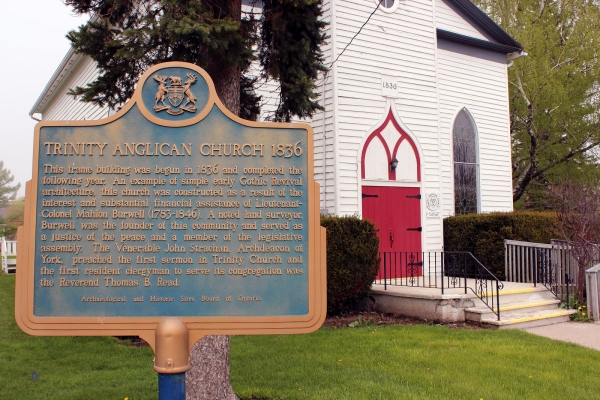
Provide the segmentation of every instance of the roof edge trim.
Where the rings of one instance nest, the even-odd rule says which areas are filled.
[[[521,47],[510,46],[480,39],[443,30],[438,28],[436,30],[438,39],[443,39],[454,42],[470,46],[501,53],[506,54],[523,51]]]
[[[51,77],[33,106],[29,113],[30,118],[34,114],[39,112],[38,109],[44,102],[45,98],[48,94],[48,92],[56,82],[58,87],[66,74],[59,81],[58,79],[62,71],[69,72],[73,65],[75,65],[81,55],[76,53],[72,47],[70,47],[69,50]],[[86,23],[95,22],[100,18],[96,15],[92,15]],[[72,62],[69,64],[70,60]]]
[[[441,0],[448,3],[449,3],[457,8],[493,38],[502,44],[513,47],[519,50],[523,50],[523,46],[493,21],[486,13],[481,10],[469,0]]]
[[[56,82],[58,87],[64,78],[71,68],[76,62],[79,57],[79,54],[76,54],[73,48],[71,47],[42,91],[29,113],[29,117],[36,113],[41,112],[37,109],[43,104],[46,97],[51,88],[52,88]],[[59,79],[59,78],[64,70],[63,78]]]

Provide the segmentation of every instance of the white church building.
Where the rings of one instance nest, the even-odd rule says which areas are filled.
[[[360,215],[378,224],[382,251],[439,251],[443,249],[442,218],[461,213],[512,211],[512,182],[508,84],[508,71],[513,59],[524,55],[522,46],[468,0],[325,0],[323,7],[329,38],[324,51],[329,72],[320,79],[318,88],[325,111],[315,114],[310,122],[314,130],[315,152],[315,178],[321,187],[321,213],[339,215]],[[97,75],[96,65],[90,58],[69,51],[30,111],[32,117],[45,120],[85,120],[105,118],[111,112],[67,95],[68,89],[90,83]],[[266,83],[259,92],[266,101],[260,118],[266,120],[274,109],[277,97]],[[244,0],[245,8],[252,2]]]

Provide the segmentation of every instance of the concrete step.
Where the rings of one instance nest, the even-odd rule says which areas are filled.
[[[479,321],[491,327],[497,329],[525,329],[540,326],[548,325],[562,322],[566,322],[570,320],[570,315],[576,313],[576,310],[556,309],[551,310],[547,310],[528,312],[524,312],[507,317],[502,316],[501,320],[499,321],[495,318],[486,318]]]
[[[555,296],[547,289],[543,285],[539,285],[536,287],[526,287],[518,288],[502,289],[499,291],[501,307],[505,305],[524,302],[537,302],[555,299]],[[485,293],[489,296],[495,296],[495,293]]]
[[[561,300],[555,299],[536,301],[532,301],[513,303],[503,303],[501,298],[500,313],[501,317],[509,319],[515,317],[517,317],[525,312],[535,312],[549,310],[556,310]],[[497,318],[494,312],[498,310],[495,306],[493,312],[489,307],[485,306],[481,300],[477,300],[476,307],[466,308],[465,311],[465,319],[479,322],[485,319],[492,319]]]

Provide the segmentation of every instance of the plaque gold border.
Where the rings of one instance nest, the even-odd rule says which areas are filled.
[[[314,148],[312,127],[304,123],[268,123],[243,120],[229,111],[222,103],[216,94],[214,85],[209,75],[196,65],[180,62],[170,62],[153,66],[143,74],[130,101],[118,112],[105,119],[90,121],[42,121],[35,126],[32,180],[26,182],[26,195],[24,225],[18,229],[18,243],[15,300],[15,316],[18,326],[26,333],[39,336],[139,336],[155,348],[155,329],[160,321],[171,316],[147,317],[37,317],[33,314],[34,298],[34,271],[36,215],[40,132],[41,128],[49,126],[81,127],[106,125],[121,118],[137,103],[144,117],[158,125],[170,127],[179,127],[193,125],[206,117],[215,106],[230,119],[239,124],[250,127],[269,128],[303,129],[307,131],[308,143],[307,155],[308,205],[308,314],[300,316],[265,316],[177,317],[186,323],[190,333],[189,348],[205,335],[289,334],[309,333],[318,329],[326,318],[326,274],[325,229],[320,226],[320,187],[314,180]],[[181,121],[164,120],[152,115],[142,102],[141,92],[144,83],[154,72],[169,67],[179,67],[191,69],[199,73],[207,82],[209,93],[207,104],[197,116]]]

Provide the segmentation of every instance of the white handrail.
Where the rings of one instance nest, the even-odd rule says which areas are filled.
[[[7,273],[16,271],[17,242],[18,241],[7,241],[5,237],[1,237],[0,240],[1,248],[0,246],[1,253],[0,255],[2,267],[3,272]]]
[[[519,241],[506,239],[504,241],[505,245],[522,246],[532,247],[541,248],[552,248],[552,244],[546,244],[530,242]]]
[[[555,241],[551,244],[545,244],[504,239],[505,251],[505,279],[510,282],[533,283],[536,276],[536,269],[539,263],[542,259],[551,260],[559,267],[568,273],[575,281],[575,286],[577,283],[577,274],[575,270],[575,263],[571,262],[570,247],[565,243],[561,241]]]

